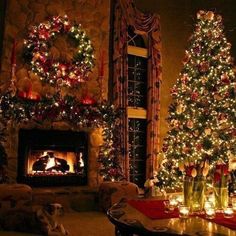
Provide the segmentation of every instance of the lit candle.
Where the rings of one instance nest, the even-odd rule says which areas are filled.
[[[232,207],[229,206],[225,208],[224,211],[224,217],[227,218],[232,218],[234,216],[234,212]]]
[[[178,201],[174,198],[169,200],[170,206],[174,207],[174,208],[178,205]]]
[[[205,211],[206,210],[213,207],[213,205],[211,201],[205,201],[204,206]]]
[[[208,197],[208,201],[212,203],[214,207],[215,205],[215,195],[214,194],[210,194]]]
[[[164,209],[165,213],[169,213],[174,211],[175,207],[172,205],[170,205],[170,201],[168,200],[166,201],[164,201]]]
[[[179,217],[183,219],[185,219],[189,217],[190,208],[186,206],[179,206]]]
[[[215,209],[213,207],[209,207],[205,209],[206,214],[206,218],[211,219],[213,219],[215,216]]]
[[[178,195],[177,194],[176,199],[179,204],[183,204],[183,195]]]

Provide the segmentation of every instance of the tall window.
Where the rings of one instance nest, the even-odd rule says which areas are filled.
[[[111,36],[112,40],[112,84],[112,97],[114,105],[122,111],[119,123],[118,137],[120,150],[119,157],[124,175],[127,179],[136,183],[141,187],[146,179],[153,175],[153,170],[156,168],[159,139],[159,111],[160,107],[159,98],[159,91],[161,79],[161,61],[160,48],[161,44],[159,18],[157,15],[140,12],[135,6],[134,0],[117,0],[111,1],[113,4],[113,29]]]
[[[142,36],[134,33],[131,27],[129,27],[128,36],[129,40],[128,41],[128,126],[129,160],[129,167],[130,181],[131,181],[137,184],[141,187],[143,187],[146,175],[146,147],[147,111],[147,51],[144,40]]]

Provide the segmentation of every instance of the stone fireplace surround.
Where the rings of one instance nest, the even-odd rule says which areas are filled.
[[[70,127],[70,125],[65,122],[61,122],[45,123],[42,126],[34,122],[27,122],[26,124],[22,124],[18,125],[12,121],[10,121],[7,127],[6,144],[6,149],[8,156],[8,163],[7,170],[10,183],[17,183],[17,174],[19,162],[18,155],[19,131],[21,129],[33,129],[54,130],[69,131],[69,130],[73,131],[84,132],[87,134],[88,140],[87,173],[87,182],[86,187],[97,188],[102,181],[102,179],[99,175],[99,164],[97,160],[98,159],[99,149],[103,142],[102,133],[102,128],[83,128],[77,129],[79,128]]]

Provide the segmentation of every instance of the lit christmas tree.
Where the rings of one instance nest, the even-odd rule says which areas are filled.
[[[236,118],[235,114],[236,104],[235,96],[236,92],[235,75],[233,69],[233,61],[230,52],[231,45],[227,41],[223,32],[222,17],[210,11],[207,12],[202,10],[197,13],[197,20],[194,32],[189,40],[189,46],[186,51],[183,63],[183,68],[176,83],[171,92],[173,101],[169,108],[169,115],[168,120],[170,129],[164,142],[163,149],[166,157],[159,172],[159,184],[164,187],[176,188],[182,185],[183,176],[209,176],[212,170],[219,162],[227,164],[230,158],[234,157],[236,153]]]

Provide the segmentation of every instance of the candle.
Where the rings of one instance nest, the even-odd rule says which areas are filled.
[[[189,217],[190,208],[186,206],[181,205],[180,207],[179,205],[179,217],[183,219],[185,219]]]
[[[169,200],[170,204],[170,206],[174,207],[174,208],[178,205],[178,201],[174,198]]]
[[[210,201],[205,201],[204,206],[205,211],[206,210],[213,207],[213,203]]]
[[[172,204],[171,206],[169,201],[164,201],[164,209],[165,213],[170,213],[170,212],[174,211],[174,208]]]
[[[99,76],[102,77],[104,76],[104,56],[105,52],[103,51],[101,52],[100,53],[100,69]]]
[[[16,66],[16,40],[14,39],[12,50],[11,55],[11,66]]]
[[[213,207],[209,207],[205,209],[206,217],[206,218],[211,219],[213,219],[215,216],[215,209]]]
[[[214,207],[215,205],[215,195],[214,194],[210,194],[208,197],[208,201],[212,203]]]
[[[183,195],[178,195],[177,194],[176,199],[178,203],[179,204],[183,204]]]
[[[225,208],[224,211],[224,217],[227,218],[232,218],[234,216],[234,212],[232,207],[229,206]]]

